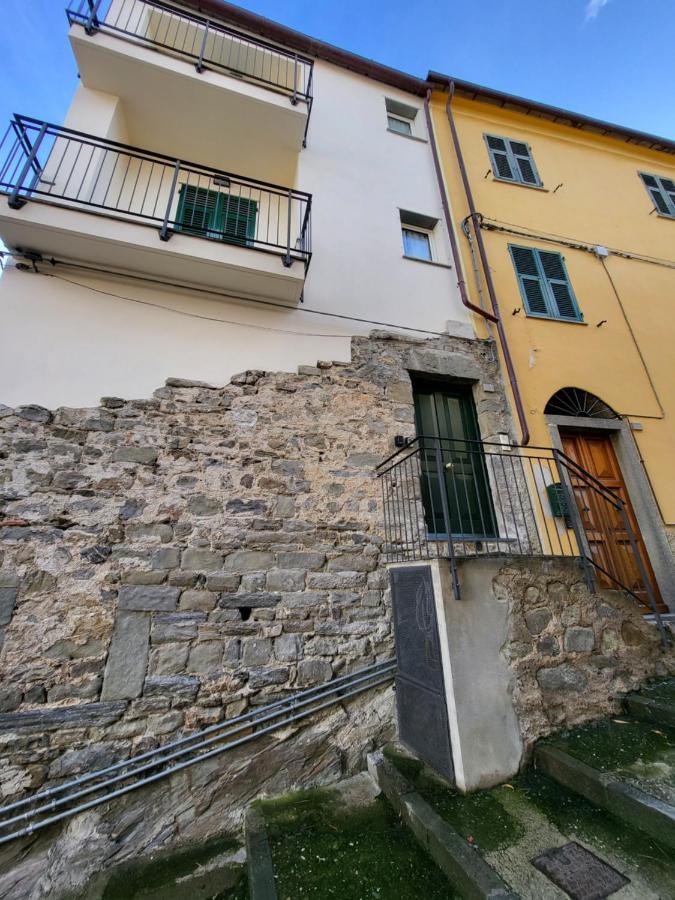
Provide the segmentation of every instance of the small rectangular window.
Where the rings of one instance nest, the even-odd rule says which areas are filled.
[[[675,218],[675,180],[668,178],[644,173],[640,173],[641,177],[646,189],[652,200],[657,211],[662,215]]]
[[[390,98],[385,98],[385,104],[387,115],[387,124],[388,130],[400,134],[407,136],[415,136],[415,126],[418,108],[411,106]]]
[[[431,241],[429,232],[403,227],[402,231],[403,237],[404,255],[408,257],[430,261],[432,260]]]
[[[521,141],[484,134],[494,176],[500,180],[506,180],[527,185],[542,186],[529,145]]]
[[[401,134],[412,135],[412,121],[389,114],[387,118],[388,122],[388,127],[390,131],[394,131]]]
[[[521,295],[528,315],[572,321],[583,321],[566,269],[564,259],[560,253],[510,245],[509,249],[518,279]]]
[[[437,261],[435,257],[433,236],[438,220],[429,216],[405,210],[399,210],[402,234],[404,253],[405,257],[431,262]]]

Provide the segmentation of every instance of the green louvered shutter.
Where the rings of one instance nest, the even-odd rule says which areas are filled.
[[[182,184],[179,193],[179,200],[176,218],[176,230],[243,245],[250,245],[255,237],[257,210],[257,202],[252,200],[218,191]]]
[[[531,185],[542,186],[529,145],[524,142],[509,139],[493,135],[484,135],[491,160],[493,174],[498,178]]]
[[[578,321],[582,319],[566,270],[563,257],[557,253],[511,245],[509,249],[512,257],[525,307],[530,315]]]
[[[519,179],[522,183],[534,185],[539,185],[540,181],[535,167],[530,148],[526,143],[510,140],[509,145],[518,173]]]
[[[557,253],[537,251],[542,269],[548,284],[554,305],[554,312],[561,318],[575,319],[579,318],[562,256]]]
[[[522,295],[528,312],[537,315],[548,315],[548,310],[545,295],[545,287],[539,272],[535,251],[528,248],[511,246],[510,250],[518,278]]]
[[[643,173],[640,173],[642,179],[649,194],[652,199],[657,210],[664,215],[675,217],[675,181],[669,179]]]
[[[492,163],[493,172],[497,177],[511,180],[515,180],[516,176],[512,168],[505,139],[499,137],[487,135],[486,140]]]

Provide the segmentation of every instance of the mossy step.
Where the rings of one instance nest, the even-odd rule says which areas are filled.
[[[261,801],[256,807],[264,817],[273,865],[278,900],[297,900],[304,898],[355,900],[370,898],[405,900],[458,900],[461,895],[453,884],[439,876],[439,872],[388,803],[378,792],[371,779],[367,775],[356,777],[363,788],[366,779],[371,783],[372,790],[352,791],[348,780],[334,789],[306,791],[269,801]]]
[[[579,843],[630,879],[631,885],[623,889],[621,897],[643,900],[675,896],[675,867],[672,862],[672,849],[644,834],[551,779],[531,769],[506,783],[484,791],[463,795],[442,781],[417,760],[391,746],[384,749],[387,757],[399,767],[433,809],[453,827],[474,853],[478,851],[489,865],[522,897],[540,900],[561,900],[563,893],[531,864],[531,860],[547,850],[572,842]]]
[[[628,695],[624,700],[624,706],[628,713],[635,718],[675,728],[675,679],[669,679],[643,688],[641,692]]]
[[[537,769],[623,821],[627,822],[665,844],[675,849],[675,807],[621,780],[612,774],[596,769],[557,747],[550,745],[536,747],[535,760]]]

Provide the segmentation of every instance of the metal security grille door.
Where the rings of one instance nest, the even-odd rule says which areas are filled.
[[[444,484],[452,535],[457,538],[484,538],[498,536],[484,455],[482,451],[474,406],[470,392],[461,388],[454,391],[415,385],[414,394],[417,432],[421,443],[421,489],[427,527],[430,536],[445,537],[446,529],[443,514],[444,505],[441,490]]]
[[[397,661],[396,690],[399,736],[402,743],[444,777],[454,780],[454,769],[452,759],[438,629],[435,608],[431,569],[428,565],[391,569],[392,602]]]

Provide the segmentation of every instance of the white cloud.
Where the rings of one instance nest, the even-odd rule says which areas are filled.
[[[586,22],[597,18],[602,9],[611,1],[609,0],[588,0],[585,13]]]

